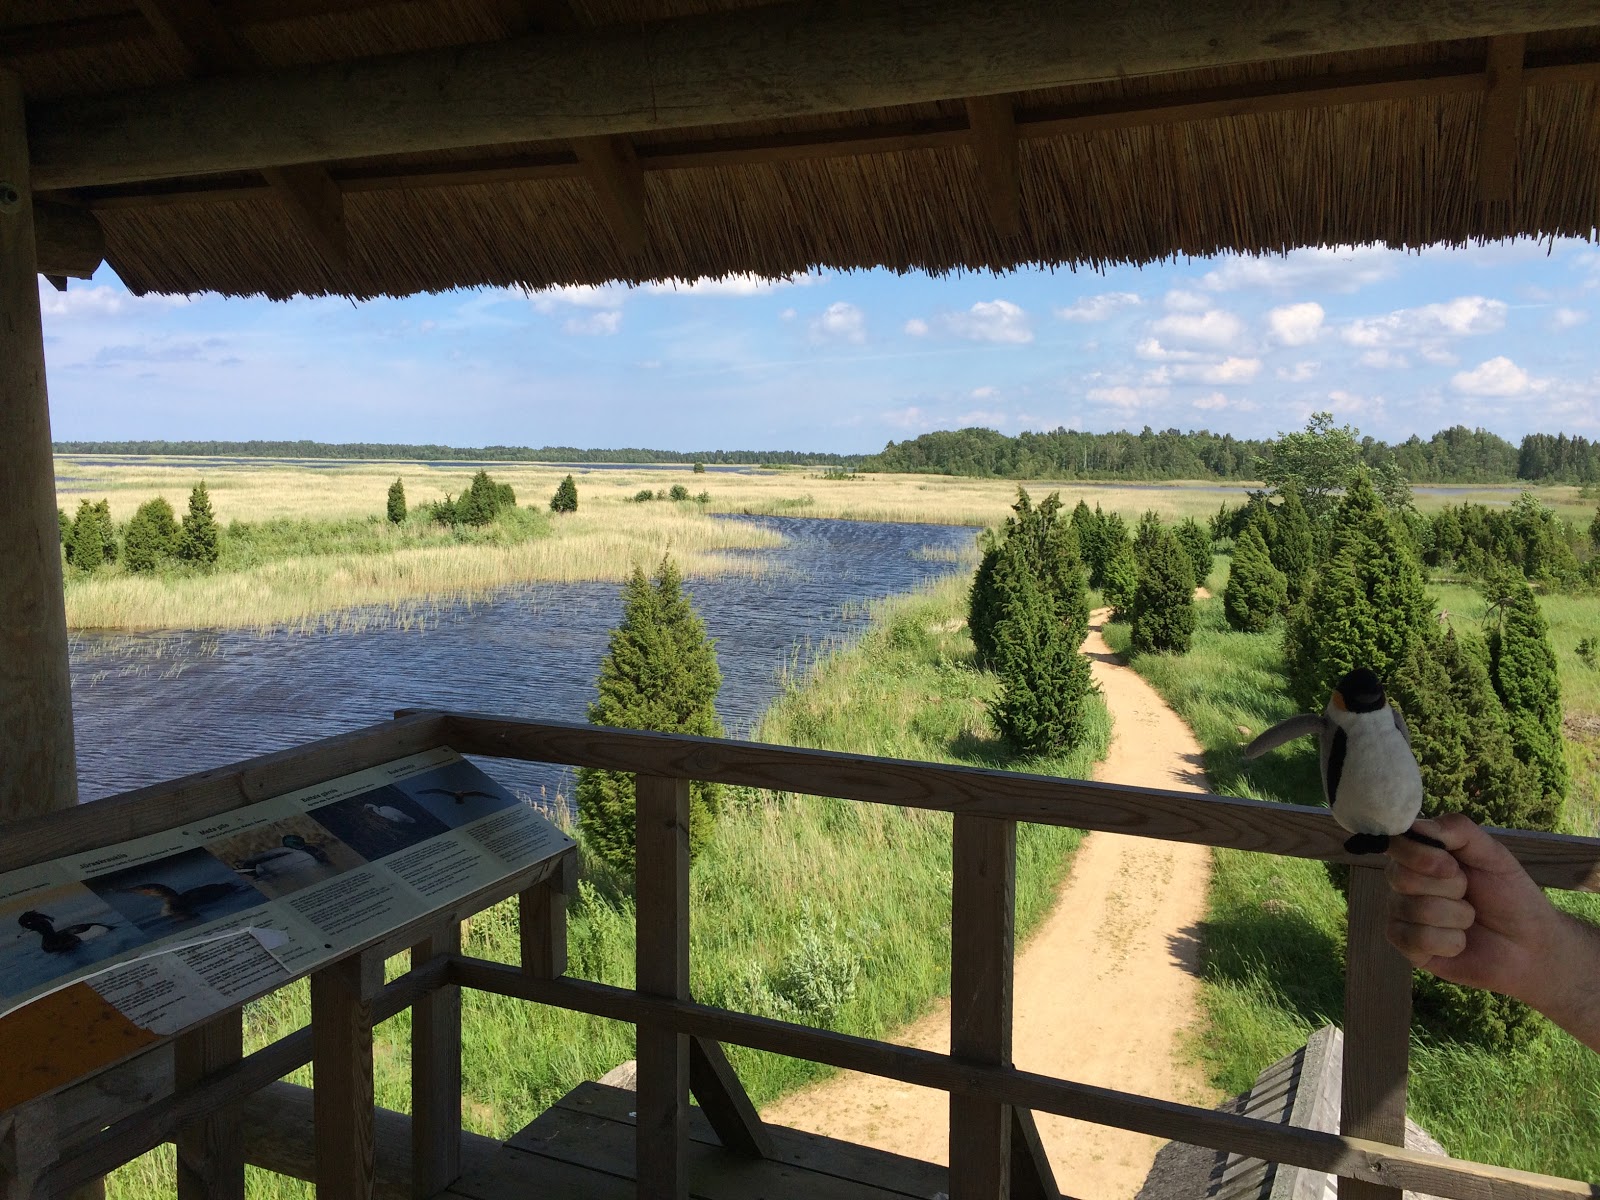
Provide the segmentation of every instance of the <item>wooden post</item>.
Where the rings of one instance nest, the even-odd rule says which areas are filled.
[[[1353,868],[1349,876],[1347,967],[1340,1134],[1405,1146],[1411,1003],[1411,966],[1388,942],[1385,931],[1389,916],[1390,890],[1381,869]],[[1402,1190],[1341,1177],[1338,1190],[1340,1200],[1401,1200]]]
[[[687,780],[640,775],[636,777],[636,977],[639,991],[681,999],[689,998],[689,784]],[[637,1191],[641,1200],[687,1200],[689,1192],[686,1155],[689,1103],[689,1038],[667,1025],[641,1021],[637,1031]]]
[[[229,1106],[185,1127],[175,1140],[177,1153],[177,1200],[243,1200],[245,1193],[244,1150],[236,1106]],[[243,1054],[243,1011],[235,1009],[180,1037],[174,1044],[174,1083],[178,1091],[194,1085],[212,1073],[239,1060]]]
[[[1011,1064],[1015,893],[1015,822],[957,814],[953,821],[952,945],[951,957],[951,1055],[993,1065]],[[951,1094],[949,1122],[950,1200],[1005,1200],[1010,1194],[1012,1115],[1009,1105]]]
[[[0,442],[7,462],[0,475],[0,559],[0,724],[0,822],[77,804],[77,791],[66,628],[38,282],[28,148],[20,80],[14,73],[0,68]]]
[[[372,1200],[376,1155],[375,1156],[372,998],[382,984],[382,958],[358,953],[318,970],[311,975],[316,1173],[317,1195],[332,1200]]]
[[[519,934],[522,970],[535,978],[552,979],[565,975],[567,964],[566,914],[568,898],[576,889],[576,856],[569,853],[564,859],[559,874],[519,894]]]
[[[428,993],[412,1007],[412,1167],[411,1174],[412,1196],[426,1200],[450,1186],[461,1174],[462,1136],[461,1037],[461,994],[459,986],[449,985]],[[411,948],[410,960],[413,970],[441,954],[458,954],[461,947],[460,924],[452,920],[445,928]]]

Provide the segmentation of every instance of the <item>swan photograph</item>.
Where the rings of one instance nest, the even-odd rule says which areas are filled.
[[[447,832],[449,828],[395,786],[387,785],[316,808],[310,815],[312,820],[352,848],[365,859],[373,861]]]

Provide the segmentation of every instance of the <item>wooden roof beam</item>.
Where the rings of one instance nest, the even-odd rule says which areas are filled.
[[[1526,40],[1525,35],[1513,34],[1489,39],[1485,71],[1486,83],[1481,111],[1478,150],[1478,195],[1481,202],[1505,204],[1512,199],[1524,97],[1524,63]]]
[[[253,56],[225,24],[209,0],[138,0],[139,8],[157,33],[184,54],[186,73],[199,78],[245,73],[255,65]],[[342,193],[326,169],[314,164],[260,167],[261,173],[305,237],[328,265],[339,271],[348,265],[349,245]]]
[[[973,148],[978,162],[980,184],[987,213],[996,233],[1003,238],[1013,238],[1021,234],[1021,186],[1019,156],[1019,140],[1012,101],[1005,96],[969,97],[966,104]]]
[[[666,20],[632,27],[515,38],[509,41],[283,69],[120,94],[65,98],[31,105],[28,118],[37,184],[43,188],[77,187],[335,160],[798,117],[1338,52],[1600,24],[1600,0],[1489,0],[1473,5],[1437,0],[1364,8],[1362,21],[1351,21],[1347,0],[1311,0],[1265,7],[1254,20],[1240,21],[1234,0],[1156,0],[1127,10],[1088,3],[1042,4],[1029,0],[891,2],[812,0]]]
[[[65,278],[90,279],[103,260],[105,252],[104,233],[96,217],[86,208],[35,198],[33,209],[38,272],[53,280],[62,279],[59,290],[65,290]]]

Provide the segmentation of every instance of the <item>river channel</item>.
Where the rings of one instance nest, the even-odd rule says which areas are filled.
[[[81,798],[90,800],[383,720],[399,707],[433,707],[582,722],[610,630],[620,619],[619,586],[613,583],[531,585],[508,589],[476,603],[444,609],[420,628],[378,625],[357,631],[314,634],[200,631],[139,635],[83,635],[73,638],[72,674]],[[858,636],[867,622],[866,604],[962,569],[950,558],[972,544],[973,528],[805,518],[752,517],[787,538],[780,548],[746,552],[766,565],[764,574],[691,578],[686,585],[717,646],[723,681],[717,707],[731,736],[745,736],[779,692],[786,672],[802,671],[827,649]],[[496,761],[489,768],[502,783],[548,805],[563,803],[571,793],[571,773],[564,768]]]

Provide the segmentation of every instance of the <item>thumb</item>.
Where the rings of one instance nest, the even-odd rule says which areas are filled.
[[[1463,866],[1499,875],[1524,875],[1525,871],[1515,856],[1486,831],[1465,815],[1458,813],[1447,813],[1434,820],[1421,820],[1413,827],[1419,832],[1435,836]]]

